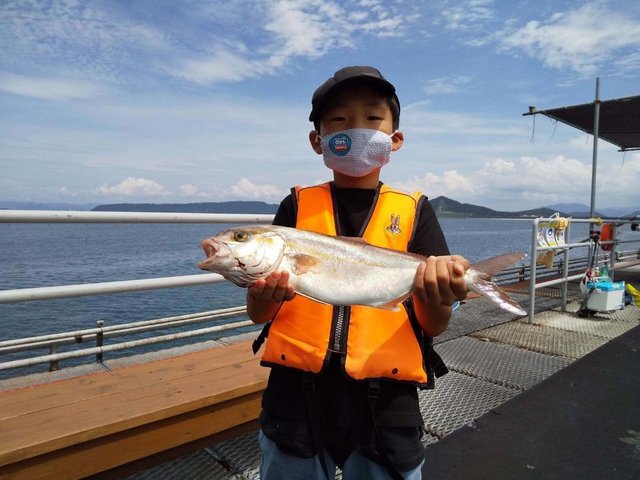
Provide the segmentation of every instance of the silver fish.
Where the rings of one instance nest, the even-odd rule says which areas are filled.
[[[298,293],[320,302],[335,305],[362,305],[386,309],[394,309],[413,292],[416,271],[420,263],[426,260],[424,256],[373,246],[361,240],[348,237],[337,237],[281,226],[252,225],[227,229],[201,242],[207,258],[198,264],[201,269],[217,273],[241,287],[249,287],[258,279],[266,277],[275,271],[287,270],[290,274],[290,283]],[[512,253],[498,256],[475,264],[465,272],[465,281],[468,289],[488,298],[507,311],[523,316],[527,313],[491,280],[491,276],[525,257],[525,253]]]

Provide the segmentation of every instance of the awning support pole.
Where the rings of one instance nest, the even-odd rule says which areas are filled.
[[[596,180],[597,170],[598,144],[599,128],[600,104],[600,95],[599,90],[600,82],[600,78],[596,77],[596,88],[594,106],[594,119],[593,142],[592,171],[591,191],[590,208],[590,219],[595,217]]]
[[[594,117],[593,140],[592,169],[590,207],[590,218],[595,218],[596,187],[597,167],[598,145],[600,106],[600,78],[596,77],[596,86],[594,106]],[[595,224],[591,223],[589,225],[589,233],[591,239],[591,233],[594,229]],[[597,248],[593,244],[589,248],[589,258],[592,258],[592,248]]]

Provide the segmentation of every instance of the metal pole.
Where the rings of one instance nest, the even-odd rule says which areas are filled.
[[[14,303],[85,296],[128,292],[148,290],[222,283],[226,280],[220,275],[212,273],[203,273],[203,274],[145,279],[70,285],[61,286],[28,288],[0,291],[0,303]]]
[[[596,86],[594,106],[594,117],[593,140],[592,167],[591,189],[590,206],[590,218],[594,218],[595,214],[596,192],[597,164],[598,149],[599,127],[600,105],[600,78],[596,77]],[[594,224],[590,222],[589,227],[590,235],[594,228]],[[595,246],[589,247],[589,258],[592,258],[592,250]]]
[[[220,214],[192,213],[136,212],[63,211],[29,210],[1,210],[0,215],[0,222],[11,223],[132,223],[191,224],[195,223],[212,224],[233,224],[240,223],[245,224],[254,223],[269,224],[275,216],[271,214]]]
[[[561,294],[562,292],[562,304],[561,311],[566,313],[567,296],[568,284],[569,262],[570,248],[565,248],[563,252],[563,263],[562,276],[563,280]],[[565,238],[566,244],[570,244],[570,222],[568,222],[565,233]]]
[[[104,343],[104,335],[103,331],[104,321],[98,319],[97,323],[97,327],[100,329],[96,336],[96,346],[97,350],[96,357],[96,363],[103,363],[103,352],[102,348]]]
[[[531,249],[530,268],[529,291],[529,299],[530,301],[528,317],[528,322],[533,324],[535,313],[535,305],[536,283],[537,238],[537,232],[540,219],[536,217],[532,224],[532,238]]]

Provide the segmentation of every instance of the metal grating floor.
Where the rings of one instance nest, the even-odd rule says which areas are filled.
[[[519,393],[518,390],[500,386],[478,379],[454,372],[449,372],[448,374],[436,380],[436,388],[432,390],[426,390],[419,393],[420,406],[425,422],[425,428],[431,434],[441,438],[455,430],[469,423]]]
[[[211,453],[221,464],[226,466],[231,472],[227,472],[228,477],[219,477],[234,479],[259,480],[259,470],[261,458],[258,443],[258,432],[249,432],[233,439],[223,442],[208,449]],[[439,439],[426,431],[422,438],[422,442],[424,446],[437,442]],[[339,468],[336,475],[336,480],[341,479],[341,473]],[[130,479],[133,480],[143,480],[142,478]],[[236,476],[232,476],[235,472]]]
[[[204,449],[178,459],[164,463],[150,469],[140,472],[128,477],[127,480],[174,480],[178,479],[183,480],[243,480],[242,477],[235,476],[228,471],[221,465]]]
[[[613,315],[604,317],[602,316],[593,316],[581,318],[576,315],[569,316],[560,312],[552,311],[548,311],[536,316],[535,320],[535,324],[565,330],[583,333],[603,337],[607,339],[612,339],[624,333],[634,327],[638,325],[638,321],[633,319],[617,318]]]
[[[531,351],[524,350],[508,345],[500,344],[469,337],[462,337],[445,343],[437,345],[436,349],[443,359],[450,370],[500,385],[517,389],[523,391],[527,389],[568,365],[573,361],[569,358],[546,355]]]
[[[541,325],[525,323],[518,321],[496,326],[472,334],[473,337],[510,345],[531,351],[577,359],[592,351],[607,342],[606,338],[584,333],[548,327]]]
[[[259,480],[259,471],[261,460],[261,455],[258,442],[258,431],[246,433],[235,438],[210,447],[212,453],[222,464],[227,466],[232,472],[240,475],[240,478],[250,480]]]
[[[420,405],[427,431],[422,440],[425,446],[432,444],[464,425],[473,424],[474,420],[568,365],[574,360],[588,353],[640,323],[640,308],[628,305],[624,310],[583,318],[576,317],[580,302],[568,303],[566,312],[561,312],[556,305],[548,305],[553,309],[536,313],[535,323],[530,324],[524,319],[510,321],[513,317],[500,316],[490,304],[475,304],[474,309],[452,322],[452,328],[440,338],[435,348],[450,368],[450,373],[436,380],[436,389],[419,392]],[[186,479],[255,480],[259,478],[260,455],[257,432],[251,432],[196,453],[129,477],[129,480],[165,479],[174,478]],[[339,470],[336,479],[342,478]]]

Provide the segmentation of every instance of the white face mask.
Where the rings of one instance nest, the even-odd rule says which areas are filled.
[[[384,166],[389,162],[392,145],[392,137],[381,131],[372,129],[356,128],[332,133],[325,137],[321,137],[321,146],[325,165],[329,168],[351,177],[361,177],[367,175],[377,168]]]

